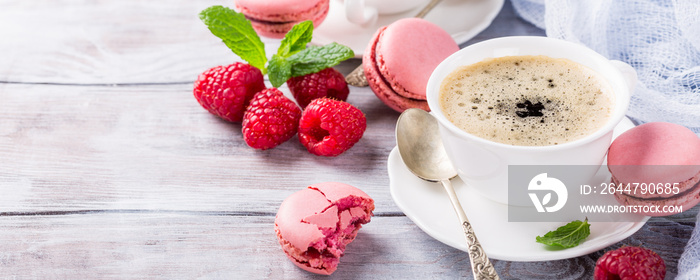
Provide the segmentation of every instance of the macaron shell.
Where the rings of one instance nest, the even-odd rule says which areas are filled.
[[[696,175],[700,170],[700,138],[687,128],[677,124],[662,122],[653,122],[640,125],[627,131],[614,140],[608,151],[608,167],[612,174],[620,181],[624,183],[632,182],[639,183],[645,182],[650,183],[682,182]],[[674,166],[671,168],[654,168],[662,165]],[[650,166],[647,168],[632,168],[628,166]]]
[[[307,20],[312,20],[314,27],[318,27],[325,19],[329,10],[329,0],[311,1],[266,1],[236,0],[236,9],[245,15],[251,20],[251,24],[258,34],[265,37],[278,39],[283,38],[288,31],[297,23]],[[289,4],[289,7],[283,4],[288,2],[302,2],[302,4]],[[310,8],[303,10],[301,9],[306,7]],[[282,12],[277,13],[278,9]]]
[[[284,38],[287,32],[292,29],[293,26],[300,22],[305,20],[296,20],[298,21],[283,23],[275,23],[265,22],[251,21],[251,24],[258,34],[262,36],[270,38],[279,39]],[[312,20],[314,27],[318,27],[323,21],[328,14],[328,10],[326,9],[319,14],[314,18]]]
[[[313,243],[325,237],[317,225],[301,222],[306,218],[320,213],[331,205],[331,204],[322,193],[312,189],[306,188],[291,195],[283,201],[279,209],[274,223],[280,228],[281,236],[295,247],[300,248],[307,248]]]
[[[328,3],[328,0],[235,0],[236,7],[242,9],[241,12],[246,11],[254,12],[254,15],[260,15],[260,18],[273,18],[276,16],[282,16],[294,14],[302,14],[307,13],[319,5],[319,3],[324,2]],[[274,20],[278,22],[283,20]]]
[[[353,241],[362,224],[369,222],[374,208],[374,201],[364,192],[352,186],[346,184],[333,182],[327,182],[312,185],[289,196],[281,204],[275,219],[275,231],[280,244],[288,258],[302,269],[315,273],[328,275],[335,271],[347,244]]]
[[[326,199],[334,203],[338,202],[342,199],[352,196],[364,199],[373,200],[366,193],[359,189],[354,187],[347,184],[335,182],[327,182],[309,186],[310,189],[315,189],[319,191],[324,195]],[[370,211],[374,209],[372,208]]]
[[[383,78],[378,70],[376,63],[374,50],[379,37],[386,27],[383,27],[378,30],[373,37],[363,55],[363,69],[367,80],[370,87],[377,97],[385,104],[397,112],[402,112],[409,108],[419,108],[428,111],[430,110],[426,101],[422,100],[407,98],[397,94]]]
[[[407,98],[426,100],[426,83],[434,69],[447,57],[459,50],[459,47],[450,34],[432,22],[417,18],[406,18],[397,21],[387,26],[378,38],[375,49],[375,57],[378,68],[382,76],[396,93]]]
[[[328,275],[332,274],[335,270],[335,268],[331,269],[324,269],[312,267],[306,263],[296,258],[302,259],[302,257],[305,253],[305,252],[293,246],[288,242],[282,238],[281,238],[279,229],[277,225],[275,225],[275,230],[278,238],[285,254],[290,261],[297,266],[302,269],[310,272],[324,275]]]
[[[298,267],[309,272],[310,272],[323,275],[331,275],[335,270],[336,269],[331,270],[325,269],[320,269],[312,267],[311,267],[303,263],[301,263],[291,256],[287,254],[288,259]]]

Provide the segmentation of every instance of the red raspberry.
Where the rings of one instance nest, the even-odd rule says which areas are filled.
[[[348,99],[349,89],[344,77],[342,74],[333,68],[327,68],[319,72],[303,76],[290,78],[287,82],[289,89],[299,105],[304,108],[314,99],[322,97],[329,97],[344,101]]]
[[[658,279],[664,279],[666,272],[666,267],[662,258],[653,251],[645,248],[637,247],[621,247],[621,248],[607,252],[597,260],[593,278],[597,280],[618,279],[622,280],[643,279],[647,280]]]
[[[244,140],[250,147],[263,150],[273,148],[288,140],[296,134],[298,125],[301,115],[301,110],[293,101],[284,96],[282,92],[275,88],[270,88],[255,94],[248,107],[243,118],[242,129]]]
[[[194,85],[194,96],[201,105],[211,113],[225,120],[232,122],[241,122],[245,110],[254,94],[265,89],[264,79],[260,70],[248,64],[238,62],[227,66],[218,66],[210,69],[199,75]]]
[[[326,98],[319,98],[312,101],[308,105],[303,112],[299,125],[299,138],[302,144],[313,154],[321,156],[336,156],[351,148],[362,136],[366,128],[366,119],[363,113],[358,109],[347,102]]]

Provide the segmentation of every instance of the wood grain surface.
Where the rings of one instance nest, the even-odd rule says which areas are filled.
[[[233,5],[231,1],[103,1],[36,1],[0,0],[0,177],[0,279],[280,279],[327,278],[304,272],[288,261],[277,242],[273,228],[274,215],[283,199],[308,185],[326,181],[339,181],[361,188],[377,201],[375,215],[349,247],[332,279],[447,279],[472,277],[466,254],[432,239],[411,222],[395,205],[388,191],[387,158],[395,143],[393,131],[398,114],[380,102],[368,88],[352,88],[348,101],[366,113],[369,126],[363,138],[351,149],[337,158],[313,157],[295,137],[275,149],[260,151],[248,148],[242,139],[240,124],[227,123],[206,112],[192,96],[192,83],[198,74],[211,67],[240,60],[206,29],[196,14],[210,5]],[[665,259],[670,280],[676,274],[678,260],[695,225],[698,208],[668,218],[652,218],[637,234],[605,250],[625,245],[642,245],[653,249]],[[493,262],[503,279],[590,279],[600,251],[585,256],[550,262]],[[508,1],[492,25],[462,47],[489,38],[512,35],[544,35],[543,31],[519,19]],[[353,59],[336,67],[345,74],[361,62]]]

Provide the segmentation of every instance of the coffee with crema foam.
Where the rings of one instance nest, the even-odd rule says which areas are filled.
[[[602,77],[592,69],[569,60],[544,56],[510,56],[489,59],[456,69],[443,80],[440,89],[440,103],[441,109],[449,120],[458,127],[469,133],[482,138],[501,143],[523,146],[542,146],[562,144],[582,138],[596,131],[604,125],[611,116],[614,100],[612,89]]]

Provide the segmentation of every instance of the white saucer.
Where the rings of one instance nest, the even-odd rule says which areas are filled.
[[[509,261],[541,261],[565,259],[585,255],[612,245],[630,236],[642,227],[650,217],[635,214],[633,222],[591,222],[591,235],[577,247],[560,250],[548,250],[546,246],[535,242],[536,237],[565,224],[553,222],[508,222],[508,205],[498,203],[483,197],[472,188],[466,185],[458,178],[454,178],[452,183],[463,207],[485,251],[490,258]],[[388,158],[388,170],[390,181],[390,192],[396,204],[416,225],[433,238],[449,246],[465,251],[467,250],[461,226],[444,189],[437,183],[426,182],[413,175],[404,164],[397,149],[393,148]],[[626,118],[615,128],[615,136],[635,126],[630,120]]]
[[[503,6],[504,0],[444,0],[435,7],[425,18],[441,27],[451,34],[458,44],[464,43],[489,26]],[[329,12],[324,22],[315,29],[312,44],[323,45],[334,42],[348,46],[353,49],[357,58],[361,57],[368,43],[378,28],[385,26],[401,18],[413,17],[422,7],[416,8],[407,12],[396,14],[380,16],[376,23],[371,26],[363,27],[349,22],[345,16],[342,0],[330,0]]]

